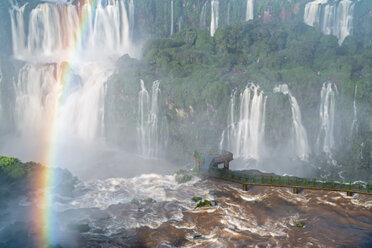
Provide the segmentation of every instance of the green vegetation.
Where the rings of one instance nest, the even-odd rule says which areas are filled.
[[[174,175],[178,175],[177,176],[185,173],[186,171],[182,169],[180,169],[174,173],[176,174]]]
[[[304,225],[301,221],[297,221],[296,223],[296,227],[303,228],[304,226]]]
[[[197,202],[202,201],[202,198],[200,197],[192,197],[192,201]]]
[[[199,208],[207,206],[211,206],[213,204],[208,200],[206,200],[202,201],[202,200],[198,202],[195,208]]]
[[[111,77],[108,92],[113,95],[109,104],[114,110],[109,118],[111,123],[122,123],[126,126],[108,127],[108,135],[122,131],[130,144],[134,143],[137,112],[136,104],[139,87],[139,80],[143,79],[148,90],[152,81],[160,78],[163,98],[161,103],[168,122],[170,141],[168,148],[169,160],[182,161],[192,156],[196,145],[200,147],[208,147],[212,144],[218,145],[221,132],[226,126],[229,99],[232,89],[242,90],[249,80],[258,84],[268,97],[266,110],[265,143],[275,149],[288,142],[291,135],[291,110],[287,97],[272,93],[273,86],[282,82],[288,83],[292,93],[297,99],[302,112],[302,120],[307,130],[310,143],[315,145],[319,130],[319,105],[320,91],[324,82],[331,81],[337,85],[338,91],[336,109],[336,134],[349,133],[352,120],[352,105],[354,86],[358,85],[357,95],[359,131],[353,137],[345,136],[337,140],[338,147],[334,154],[342,168],[329,166],[328,157],[323,154],[313,154],[310,162],[332,173],[331,177],[337,178],[340,170],[346,171],[343,176],[349,179],[372,180],[371,139],[368,138],[372,113],[372,99],[369,93],[372,89],[372,54],[369,43],[365,43],[359,36],[348,36],[342,46],[338,45],[336,37],[324,35],[314,29],[300,22],[278,24],[274,23],[264,24],[259,20],[219,28],[214,37],[210,37],[208,31],[189,28],[175,34],[171,38],[149,40],[143,47],[143,58],[139,61],[124,57],[118,62],[119,71]],[[361,149],[363,156],[359,156]]]
[[[151,198],[146,198],[144,201],[144,203],[148,204],[157,202],[153,199]]]
[[[5,200],[13,197],[17,197],[18,195],[25,194],[31,190],[29,185],[37,185],[35,181],[37,178],[37,173],[45,173],[42,171],[48,169],[40,164],[32,162],[23,163],[19,159],[15,158],[0,156],[0,204]],[[55,188],[55,192],[61,195],[66,196],[71,196],[75,186],[78,180],[66,169],[53,168],[51,172],[47,173],[53,173],[53,180],[54,178],[53,187]]]
[[[184,175],[176,177],[176,180],[178,184],[186,183],[187,182],[191,180],[192,178],[192,176],[188,174],[184,174]]]
[[[134,198],[133,198],[130,203],[136,205],[140,205],[140,201],[138,199]]]

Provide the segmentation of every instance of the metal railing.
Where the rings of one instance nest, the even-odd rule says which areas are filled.
[[[356,193],[363,194],[372,195],[372,186],[370,183],[354,182],[350,181],[328,180],[310,178],[303,178],[287,176],[256,175],[247,174],[242,172],[215,168],[210,167],[208,171],[202,172],[201,173],[212,177],[229,181],[234,182],[245,185],[271,186],[274,187],[283,187],[303,189],[321,190],[334,191],[339,191],[351,193]]]

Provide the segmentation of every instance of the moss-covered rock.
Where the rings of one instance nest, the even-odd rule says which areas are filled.
[[[31,190],[35,190],[34,185],[39,185],[34,181],[39,180],[39,175],[43,173],[49,173],[53,174],[53,184],[54,192],[63,196],[71,196],[78,179],[71,174],[67,169],[53,168],[54,169],[47,168],[40,164],[32,162],[23,163],[19,159],[15,158],[0,156],[0,200],[5,200],[11,197],[16,197],[20,195],[29,193]],[[44,171],[49,170],[51,171]]]

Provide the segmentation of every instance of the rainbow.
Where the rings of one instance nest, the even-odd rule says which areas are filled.
[[[58,150],[56,144],[58,138],[59,118],[58,120],[61,104],[65,99],[67,94],[67,90],[71,84],[72,76],[71,64],[73,64],[83,47],[85,39],[88,35],[88,28],[93,19],[97,6],[99,0],[80,0],[81,5],[77,7],[79,16],[79,23],[76,27],[74,40],[72,42],[73,45],[66,51],[66,62],[60,63],[59,68],[55,68],[60,72],[56,74],[56,80],[62,88],[62,94],[53,107],[53,118],[49,127],[45,132],[46,139],[48,144],[43,152],[44,161],[46,161],[46,167],[39,170],[36,174],[33,187],[35,191],[42,192],[39,197],[40,206],[37,206],[32,209],[33,227],[33,231],[35,235],[35,247],[45,248],[55,243],[55,236],[58,231],[55,227],[55,221],[52,208],[54,175],[54,170],[52,169],[55,165],[55,160]]]

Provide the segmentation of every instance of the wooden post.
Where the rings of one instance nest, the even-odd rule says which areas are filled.
[[[247,186],[249,186],[247,184],[243,184],[243,191],[247,191],[248,190]]]
[[[295,194],[299,194],[299,188],[293,188],[293,193]]]
[[[349,192],[348,190],[347,195],[347,196],[351,196],[349,197],[353,196],[354,193],[353,192]]]

